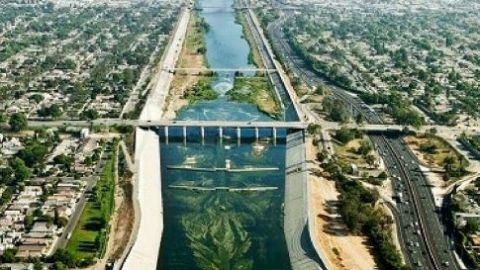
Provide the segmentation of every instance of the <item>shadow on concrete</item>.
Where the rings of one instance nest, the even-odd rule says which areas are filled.
[[[319,264],[322,268],[322,269],[326,269],[326,267],[322,261],[320,259],[311,241],[311,240],[307,224],[306,223],[302,231],[301,238],[301,246],[307,257]]]

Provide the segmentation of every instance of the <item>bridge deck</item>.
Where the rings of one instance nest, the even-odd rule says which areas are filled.
[[[171,72],[175,71],[196,72],[275,72],[278,70],[276,69],[256,68],[181,68],[178,67],[174,68],[164,68],[162,69]]]
[[[167,187],[174,189],[181,189],[193,191],[218,191],[239,192],[251,192],[256,191],[254,192],[268,191],[277,190],[278,188],[279,187],[268,186],[252,187],[248,187],[240,188],[223,186],[219,187],[202,187],[198,186],[178,185],[170,185]]]
[[[276,171],[280,169],[277,167],[260,167],[238,168],[226,168],[228,167],[220,168],[213,167],[211,168],[198,167],[178,166],[167,166],[167,169],[176,170],[194,171],[207,172],[216,172],[221,171],[234,173],[249,172],[263,172]]]
[[[166,120],[162,121],[137,121],[137,126],[146,127],[164,126],[175,127],[211,127],[240,128],[277,128],[300,129],[306,129],[308,125],[302,122],[276,122],[272,121],[262,122],[253,121],[249,122],[245,121],[175,121]]]
[[[85,121],[81,120],[77,121],[31,121],[27,122],[30,127],[58,127],[62,126],[85,127],[89,127],[93,125],[112,126],[132,126],[148,128],[149,127],[193,127],[216,128],[222,127],[229,128],[275,128],[298,129],[306,129],[309,124],[301,122],[263,121],[210,121],[184,120],[180,121],[170,120],[137,120],[115,119],[97,119],[90,121]]]

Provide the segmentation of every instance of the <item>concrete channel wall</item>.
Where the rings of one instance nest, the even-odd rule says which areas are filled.
[[[327,269],[317,253],[311,241],[308,225],[308,213],[307,176],[305,144],[303,130],[287,135],[286,150],[286,169],[285,184],[284,231],[290,259],[293,270]]]
[[[137,128],[136,133],[135,161],[137,165],[137,173],[135,177],[133,197],[135,213],[135,220],[131,238],[125,253],[114,269],[133,270],[156,269],[163,230],[163,207],[161,183],[160,142],[156,131]],[[174,35],[172,36],[161,60],[162,67],[156,75],[157,81],[148,98],[139,120],[148,121],[162,121],[163,108],[173,75],[164,69],[174,68],[179,57],[181,45],[184,41],[190,16],[190,10],[184,8],[176,25]]]
[[[312,212],[311,210],[312,206],[311,189],[309,180],[308,182],[308,177],[309,176],[305,175],[306,181],[305,179],[306,184],[307,204],[308,229],[309,235],[310,238],[316,253],[319,257],[321,262],[320,266],[321,265],[323,269],[328,270],[333,269],[329,263],[329,262],[318,242],[316,241],[315,230],[315,217],[311,217],[310,215]]]
[[[298,121],[301,117],[299,109],[294,99],[293,95],[289,90],[289,86],[284,77],[285,75],[282,68],[276,61],[272,50],[265,36],[258,20],[256,16],[251,9],[248,9],[246,18],[255,40],[258,48],[262,56],[263,61],[267,68],[278,70],[274,73],[268,75],[276,91],[276,94],[280,96],[281,101],[285,109],[286,121]]]
[[[139,206],[139,212],[136,213],[139,224],[132,233],[136,235],[133,245],[124,264],[122,269],[128,270],[145,269],[156,269],[158,255],[163,231],[163,210],[161,186],[161,180],[160,147],[158,135],[154,131],[137,128],[137,142],[136,155],[138,163],[138,176],[136,179],[134,194]]]

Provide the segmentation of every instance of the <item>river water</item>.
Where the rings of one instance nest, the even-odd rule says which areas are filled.
[[[206,55],[207,61],[209,66],[214,69],[233,69],[256,68],[248,63],[248,55],[250,51],[248,42],[242,38],[243,33],[241,25],[235,23],[235,14],[231,7],[232,3],[230,0],[200,0],[199,2],[202,7],[206,7],[199,13],[206,21],[210,27],[205,37],[207,50]],[[220,72],[217,79],[213,85],[213,89],[220,93],[220,98],[212,101],[204,101],[198,102],[179,112],[177,118],[184,120],[226,120],[267,121],[272,120],[269,116],[259,111],[255,105],[248,103],[241,103],[229,100],[224,94],[233,87],[233,78],[234,72]]]
[[[260,135],[268,138],[254,140],[252,131],[242,131],[242,140],[237,142],[235,130],[224,130],[223,137],[219,138],[217,130],[207,129],[204,143],[198,136],[199,131],[188,130],[186,141],[182,136],[182,130],[171,129],[168,141],[161,135],[161,150],[162,190],[164,205],[164,230],[157,269],[276,269],[291,269],[283,229],[283,211],[285,171],[285,131],[279,131],[276,143],[272,142],[271,131],[261,130]],[[204,9],[199,13],[211,27],[206,36],[207,60],[211,68],[243,68],[248,67],[249,44],[242,38],[242,27],[235,23],[235,12],[230,8],[232,0],[199,0]],[[177,120],[219,120],[274,121],[251,104],[229,101],[226,96],[213,101],[197,102],[178,114]],[[223,170],[211,171],[176,170],[173,166],[188,168],[271,168],[267,171],[229,172]],[[232,87],[232,73],[220,74],[213,87],[222,94]],[[271,189],[267,191],[227,191],[222,188],[250,189],[259,187]]]

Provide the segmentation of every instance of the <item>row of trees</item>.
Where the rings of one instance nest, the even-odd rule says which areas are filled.
[[[350,119],[351,118],[351,114],[348,108],[347,104],[346,104],[342,101],[331,96],[328,96],[324,98],[322,102],[322,106],[323,110],[329,119],[330,120],[343,123],[347,123]]]
[[[381,104],[385,105],[384,110],[391,115],[395,119],[398,124],[405,125],[410,125],[416,127],[418,127],[425,124],[425,119],[416,112],[411,108],[411,103],[399,94],[394,92],[389,94],[389,95],[377,93],[362,93],[359,95],[362,99],[362,100],[368,104]]]
[[[344,127],[343,127],[335,133],[334,138],[343,144],[345,144],[354,139],[358,139],[362,138],[365,134],[364,131],[363,131],[356,129],[351,129]]]
[[[333,159],[321,165],[336,182],[336,186],[340,194],[339,200],[340,204],[339,211],[347,227],[351,233],[357,234],[361,233],[368,236],[378,255],[377,257],[383,269],[387,269],[398,270],[407,269],[402,260],[401,256],[394,243],[392,237],[392,231],[391,227],[393,220],[380,208],[376,206],[379,196],[377,191],[366,189],[358,180],[350,179],[344,175],[340,166]]]
[[[113,212],[114,208],[115,176],[115,161],[117,157],[116,150],[118,142],[116,139],[108,148],[113,147],[113,153],[103,169],[102,174],[96,184],[92,191],[93,195],[85,209],[90,208],[98,209],[100,215],[96,214],[88,217],[88,220],[81,230],[94,231],[96,235],[94,242],[84,242],[90,247],[87,249],[92,251],[92,255],[79,257],[80,256],[70,249],[59,249],[53,257],[53,261],[62,263],[69,267],[84,267],[94,263],[94,255],[101,257],[105,251],[108,238],[109,228],[109,221]],[[76,237],[77,228],[73,233],[72,239]],[[76,248],[82,248],[81,245]],[[77,232],[81,234],[83,232]]]

